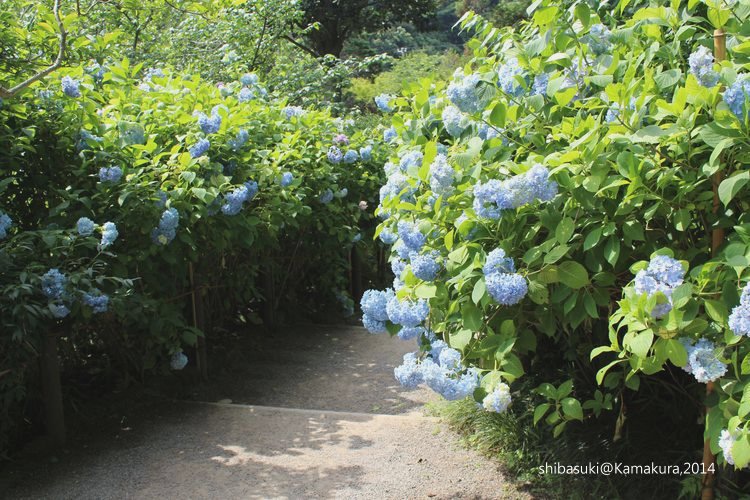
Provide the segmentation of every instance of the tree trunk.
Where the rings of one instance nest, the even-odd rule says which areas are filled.
[[[55,447],[60,447],[64,445],[66,437],[62,391],[60,375],[60,366],[57,349],[58,332],[48,332],[43,335],[40,362],[40,370],[44,411],[45,427],[51,443]]]

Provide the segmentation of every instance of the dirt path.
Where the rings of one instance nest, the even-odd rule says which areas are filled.
[[[458,445],[457,438],[435,419],[421,414],[420,406],[433,396],[428,390],[403,391],[393,379],[392,369],[414,344],[371,334],[358,327],[316,327],[288,332],[266,347],[269,351],[241,356],[245,370],[220,372],[213,383],[192,395],[207,402],[174,402],[154,405],[153,413],[134,430],[92,448],[90,454],[59,462],[49,473],[6,493],[11,498],[107,499],[112,498],[162,499],[321,498],[528,498],[502,477],[497,465]],[[234,404],[215,402],[230,399]]]

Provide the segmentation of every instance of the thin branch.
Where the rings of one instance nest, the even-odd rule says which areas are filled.
[[[255,49],[253,58],[251,62],[249,70],[254,72],[256,62],[260,52],[261,47],[268,25],[268,16],[266,10],[266,15],[264,16],[263,27]]]
[[[60,31],[60,40],[58,53],[56,58],[52,64],[44,70],[35,74],[26,80],[9,89],[0,86],[0,97],[5,98],[11,98],[15,96],[35,82],[45,77],[60,67],[62,64],[67,44],[67,34],[60,13],[60,4],[61,0],[55,0],[53,11],[56,20]]]
[[[180,7],[173,4],[168,0],[164,0],[165,4],[172,8],[173,9],[179,12],[191,15],[199,16],[205,20],[210,21],[210,18],[203,14],[199,12],[191,11]]]

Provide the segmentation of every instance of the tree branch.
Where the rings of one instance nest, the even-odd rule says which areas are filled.
[[[60,31],[60,39],[58,52],[57,56],[51,65],[45,69],[35,74],[26,80],[9,89],[0,85],[0,98],[11,98],[15,96],[35,82],[45,77],[60,67],[62,64],[66,49],[67,43],[67,34],[60,13],[60,6],[61,0],[55,0],[53,11],[56,20]]]
[[[284,35],[284,37],[283,38],[302,50],[317,58],[321,56],[314,50],[301,44],[288,35]]]

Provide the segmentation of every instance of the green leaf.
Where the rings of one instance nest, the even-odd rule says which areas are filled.
[[[750,180],[750,171],[745,171],[729,177],[721,182],[718,189],[718,194],[719,198],[726,207],[731,201]]]
[[[555,237],[558,242],[562,244],[567,243],[573,234],[575,229],[575,225],[574,220],[568,217],[564,217],[558,224],[555,230]]]
[[[450,334],[450,346],[462,352],[466,348],[472,339],[473,335],[472,331],[467,329],[463,329],[456,332]]]
[[[569,249],[567,245],[562,244],[557,246],[547,253],[544,258],[544,262],[547,264],[552,264],[556,262],[561,258],[566,255]]]
[[[680,69],[671,69],[658,74],[653,78],[660,90],[665,90],[673,86],[679,82],[682,76],[682,73]]]
[[[534,412],[533,421],[533,425],[537,425],[537,424],[544,416],[550,408],[552,404],[546,403],[542,403],[535,408]]]
[[[461,311],[463,325],[467,328],[473,331],[480,331],[483,325],[483,314],[481,310],[473,304],[469,302],[462,304]]]
[[[558,277],[560,282],[572,289],[579,289],[589,284],[589,278],[588,273],[584,266],[574,261],[565,261],[558,266]]]
[[[750,442],[747,435],[743,434],[734,444],[732,447],[732,456],[735,463],[735,467],[742,469],[750,463]]]
[[[479,303],[486,294],[486,284],[484,278],[480,278],[475,284],[472,293],[472,300],[475,304],[479,304]]]
[[[688,361],[687,352],[683,344],[675,339],[667,339],[665,349],[669,360],[676,366],[681,367],[686,366]]]
[[[623,339],[623,345],[627,347],[633,354],[642,358],[646,358],[653,342],[654,336],[653,332],[649,329],[635,334],[628,332]]]
[[[561,400],[561,406],[564,414],[570,418],[575,419],[581,421],[583,420],[583,413],[582,408],[580,403],[577,399],[570,397]]]
[[[489,120],[492,125],[498,128],[503,128],[505,125],[507,109],[506,105],[503,101],[499,101],[494,107],[490,115]]]
[[[602,233],[602,227],[598,226],[591,231],[586,237],[583,244],[583,250],[585,251],[590,249],[596,245],[599,241],[601,237]]]
[[[717,322],[721,324],[725,324],[728,319],[728,311],[726,306],[724,303],[717,300],[712,300],[708,299],[704,301],[704,305],[706,312],[710,318]]]

